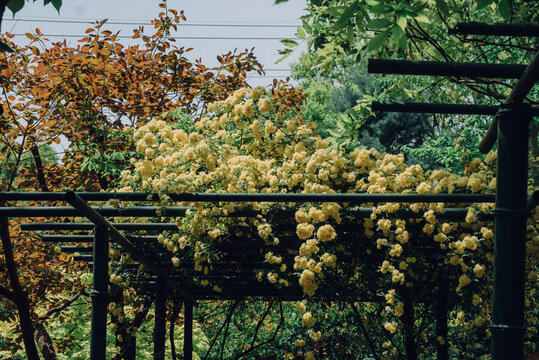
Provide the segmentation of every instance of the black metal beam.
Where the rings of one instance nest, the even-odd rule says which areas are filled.
[[[519,103],[523,102],[527,95],[539,79],[539,51],[537,51],[532,61],[526,68],[519,80],[505,101],[506,104]],[[498,121],[498,116],[496,116],[489,126],[489,128],[479,144],[479,150],[483,153],[488,153],[492,148],[497,139]],[[521,139],[518,141],[526,141],[528,140]]]
[[[180,217],[185,216],[186,211],[190,208],[173,206],[169,207],[143,206],[121,208],[107,207],[101,207],[93,206],[92,209],[102,216],[111,217],[159,217],[163,216],[170,217]],[[26,217],[76,217],[81,215],[76,210],[71,207],[58,206],[58,207],[50,206],[52,207],[0,207],[0,216],[7,217],[17,217],[21,218]]]
[[[108,231],[107,227],[96,227],[94,231],[93,262],[95,265],[93,268],[93,287],[90,292],[90,296],[92,301],[91,330],[91,341],[90,360],[100,360],[106,358],[107,311],[108,301],[108,283],[109,279],[108,266],[109,240]]]
[[[539,37],[539,25],[533,24],[488,23],[472,22],[466,23],[459,23],[453,28],[448,31],[449,34],[474,35],[497,36],[526,37]]]
[[[520,78],[526,68],[524,65],[500,64],[457,63],[420,61],[400,60],[368,59],[368,73],[392,74],[415,75],[444,76],[449,76],[461,78],[503,78],[516,79]]]
[[[93,223],[24,223],[20,225],[22,231],[40,231],[55,230],[78,231],[89,231],[93,229],[94,225]],[[112,223],[110,224],[119,230],[132,231],[155,231],[159,232],[164,231],[173,231],[179,229],[175,223]]]
[[[193,303],[189,300],[184,300],[184,342],[183,346],[184,352],[184,360],[192,360],[193,356],[192,357],[193,349]]]
[[[166,303],[167,295],[166,278],[163,276],[158,276],[155,286],[155,306],[154,329],[153,337],[154,343],[154,353],[153,360],[164,360],[165,356],[166,321]]]
[[[93,260],[93,256],[89,254],[78,254],[73,256],[74,261],[81,261],[88,262]]]
[[[93,252],[93,246],[61,246],[60,248],[62,252],[68,253],[83,252]]]
[[[105,192],[76,192],[77,195],[86,201],[105,201],[113,199],[124,201],[159,201],[159,194],[137,193]],[[63,192],[0,192],[0,201],[64,201]]]
[[[316,202],[347,202],[351,203],[406,202],[494,202],[494,195],[484,194],[369,194],[365,193],[353,194],[332,194],[262,193],[184,193],[180,194],[168,194],[173,201],[196,202]],[[107,207],[91,207],[103,216],[138,216],[145,217],[156,216],[155,211],[162,210],[163,216],[183,216],[188,207],[163,207],[138,206],[121,208]],[[78,216],[70,207],[54,207],[55,209],[61,209],[62,213],[58,210],[58,214],[51,212],[51,215],[42,215],[48,214],[47,209],[54,209],[51,207],[26,207],[38,216]],[[0,201],[7,197],[14,201],[18,199],[18,194],[33,194],[31,193],[0,193]],[[18,211],[17,214],[25,214],[21,207],[0,208]],[[5,215],[9,216],[8,211],[4,209]],[[25,199],[29,196],[25,195]]]
[[[92,235],[42,235],[42,239],[41,240],[45,242],[93,242],[94,240],[94,236]]]
[[[86,217],[95,224],[109,229],[109,236],[120,245],[123,249],[131,254],[132,258],[144,264],[148,270],[158,276],[166,276],[165,271],[152,260],[145,255],[133,244],[127,239],[115,228],[83,200],[74,193],[69,191],[65,193],[65,200],[71,204],[80,214]],[[192,299],[190,295],[184,290],[182,286],[172,279],[167,276],[166,281],[168,286],[169,286],[187,299]]]
[[[478,115],[495,115],[499,108],[497,105],[482,105],[460,104],[449,104],[409,103],[388,103],[372,102],[372,111],[387,112],[412,113],[428,113],[451,114]],[[539,116],[539,108],[532,108],[532,116]]]
[[[497,188],[496,206],[493,296],[491,334],[491,351],[493,360],[522,359],[524,348],[525,269],[527,201],[528,159],[528,135],[530,119],[529,104],[505,104],[498,116],[498,153],[496,190]]]

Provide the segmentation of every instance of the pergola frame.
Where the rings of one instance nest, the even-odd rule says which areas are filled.
[[[480,150],[486,154],[498,139],[498,164],[495,218],[495,247],[492,336],[492,355],[494,360],[511,360],[521,358],[523,353],[524,325],[524,287],[526,220],[528,213],[539,201],[538,191],[527,199],[528,143],[528,127],[533,113],[529,105],[522,102],[536,82],[539,76],[539,52],[529,66],[486,64],[467,64],[382,60],[369,60],[369,72],[443,76],[503,78],[515,78],[519,80],[504,104],[498,110],[489,130],[480,145]],[[185,333],[184,359],[192,359],[192,308],[196,300],[178,281],[169,277],[164,269],[151,263],[128,238],[121,234],[116,226],[104,218],[106,211],[115,212],[111,209],[94,209],[84,200],[104,200],[108,195],[92,193],[68,193],[0,193],[0,202],[23,200],[49,200],[63,198],[73,207],[60,209],[0,208],[0,217],[61,216],[85,216],[95,225],[93,251],[92,328],[91,359],[105,359],[106,314],[108,274],[108,242],[110,237],[158,277],[155,286],[156,316],[154,346],[154,359],[164,359],[164,312],[168,286],[185,299]],[[285,202],[444,202],[466,202],[463,198],[457,199],[457,195],[439,195],[385,194],[374,201],[371,194],[171,194],[172,201],[262,201]],[[439,337],[447,333],[447,308],[446,297],[442,290],[437,293],[437,330]],[[438,344],[437,359],[448,360],[448,344]],[[469,202],[492,202],[492,195],[469,195]],[[446,108],[436,112],[469,113],[470,109]],[[165,216],[180,213],[186,209],[175,208],[165,209]],[[489,29],[487,25],[477,27],[474,23],[475,34],[481,34]],[[492,109],[476,109],[471,110],[491,113]],[[407,354],[409,359],[416,359],[418,354]],[[130,194],[134,198],[148,194]],[[112,193],[111,198],[122,198]]]

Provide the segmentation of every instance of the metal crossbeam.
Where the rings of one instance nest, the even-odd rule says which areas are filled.
[[[120,245],[123,249],[131,254],[132,258],[144,264],[148,270],[158,276],[165,276],[168,287],[169,286],[187,299],[192,299],[190,294],[185,291],[181,285],[174,280],[166,276],[165,271],[160,266],[156,265],[154,261],[146,256],[132,243],[125,237],[102,216],[75,193],[71,191],[65,192],[65,200],[73,206],[79,213],[79,215],[85,216],[97,226],[106,227],[109,231],[109,236]]]
[[[501,78],[516,79],[520,78],[526,68],[526,65],[498,64],[487,64],[467,63],[423,61],[399,60],[368,59],[368,73],[392,74],[413,75],[442,76],[448,76],[462,78]]]

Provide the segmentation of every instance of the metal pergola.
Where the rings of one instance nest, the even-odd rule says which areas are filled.
[[[496,194],[241,194],[168,194],[173,201],[194,202],[258,202],[295,203],[333,202],[354,204],[348,211],[357,218],[370,217],[373,208],[358,206],[365,203],[411,202],[475,203],[495,202],[495,249],[492,334],[492,355],[494,360],[512,360],[522,358],[524,333],[524,288],[526,221],[528,214],[539,202],[539,191],[527,196],[528,164],[528,129],[530,120],[539,113],[523,101],[539,77],[539,52],[529,65],[457,64],[409,61],[369,60],[369,72],[462,77],[512,78],[519,79],[505,103],[498,107],[481,107],[466,105],[440,104],[376,104],[376,109],[388,111],[430,112],[492,115],[495,110],[495,119],[480,145],[480,151],[487,153],[497,139],[498,145],[498,166]],[[92,256],[78,254],[78,259],[89,261],[93,269],[91,349],[91,360],[105,359],[105,348],[108,295],[108,262],[109,240],[114,241],[135,260],[134,268],[142,265],[150,278],[136,285],[155,293],[154,359],[164,359],[166,298],[177,297],[184,299],[185,311],[184,359],[192,359],[192,332],[193,308],[198,300],[222,298],[241,298],[246,296],[279,297],[291,300],[302,298],[301,289],[293,288],[287,293],[266,283],[262,285],[246,277],[253,269],[264,267],[260,258],[230,257],[226,259],[229,267],[223,266],[221,276],[225,281],[222,294],[194,284],[189,277],[191,264],[183,264],[177,269],[171,268],[169,259],[155,241],[155,235],[136,235],[136,231],[173,231],[176,225],[171,223],[115,223],[108,221],[106,217],[152,217],[165,218],[184,216],[188,207],[174,207],[138,206],[122,208],[91,206],[88,202],[115,199],[131,202],[158,201],[160,196],[142,193],[34,193],[11,192],[0,194],[0,203],[23,201],[65,201],[71,206],[37,207],[0,207],[0,217],[85,217],[90,222],[80,223],[31,223],[21,225],[24,231],[93,231],[93,235],[43,235],[43,241],[94,243],[91,245],[63,246],[65,252],[93,252]],[[436,300],[437,335],[447,338],[447,298],[441,285],[433,295]],[[438,219],[464,219],[466,208],[452,208],[439,215]],[[437,360],[448,360],[448,344],[437,343]],[[419,217],[411,212],[401,211],[392,215],[396,217]],[[251,210],[230,215],[241,217],[256,216]],[[417,359],[417,353],[406,353],[408,359]],[[282,218],[290,217],[290,212],[283,211]],[[290,231],[285,222],[281,231]]]

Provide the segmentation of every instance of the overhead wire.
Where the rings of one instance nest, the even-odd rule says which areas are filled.
[[[188,22],[179,24],[179,26],[196,27],[241,27],[264,28],[295,28],[299,25],[289,24],[266,24],[234,23],[186,23]],[[11,19],[4,19],[1,21],[26,22],[60,23],[87,24],[92,24],[97,20],[73,20],[57,19],[59,20],[43,18],[13,18]],[[151,26],[152,24],[146,20],[141,21],[107,21],[106,24],[115,25],[144,25]]]

